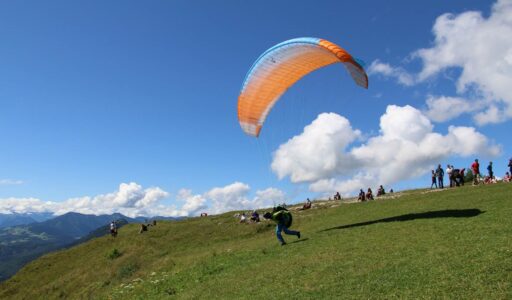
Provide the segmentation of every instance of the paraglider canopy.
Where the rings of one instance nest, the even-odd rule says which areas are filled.
[[[334,43],[322,39],[305,37],[288,40],[274,46],[263,53],[256,61],[246,75],[238,100],[238,117],[240,125],[244,131],[249,135],[257,137],[259,133],[267,115],[275,103],[285,91],[301,78],[311,72],[322,67],[335,63],[343,63],[355,82],[361,87],[368,88],[368,77],[360,63],[346,51]]]

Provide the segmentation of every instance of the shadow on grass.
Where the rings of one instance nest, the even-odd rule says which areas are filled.
[[[308,240],[310,239],[308,238],[303,238],[305,239],[301,239],[290,242],[287,244],[293,244],[307,241]]]
[[[322,230],[320,232],[333,230],[336,229],[346,229],[350,228],[370,225],[378,223],[409,221],[419,219],[447,218],[461,218],[474,217],[479,215],[485,212],[478,209],[463,209],[459,210],[448,210],[432,211],[420,213],[414,213],[370,221],[351,224],[334,227]]]

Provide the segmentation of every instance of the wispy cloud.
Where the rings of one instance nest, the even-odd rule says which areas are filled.
[[[389,64],[381,62],[380,60],[376,60],[371,63],[368,69],[368,75],[381,75],[385,77],[388,77],[396,79],[398,83],[407,86],[412,86],[415,82],[413,75],[409,74],[406,70],[400,67],[394,67]]]
[[[473,112],[479,110],[483,103],[475,101],[471,101],[460,97],[452,97],[442,96],[436,97],[431,95],[427,97],[426,104],[428,108],[425,112],[425,115],[431,120],[435,122],[445,122],[455,118],[461,115],[461,114]]]
[[[5,179],[0,179],[0,185],[20,185],[24,183],[22,180]]]

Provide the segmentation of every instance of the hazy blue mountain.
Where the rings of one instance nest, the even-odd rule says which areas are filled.
[[[36,222],[36,220],[29,216],[25,214],[0,214],[0,228],[4,228],[5,227],[21,225]]]
[[[44,221],[54,217],[52,213],[26,213],[22,214],[16,213],[11,213],[9,214],[0,214],[0,228],[8,227],[13,226],[29,224],[31,223]]]
[[[137,222],[136,220],[117,213],[110,215],[86,215],[74,212],[70,212],[49,220],[42,222],[30,224],[28,226],[30,231],[38,234],[45,233],[56,237],[69,238],[72,240],[81,238],[99,227],[110,224],[111,221],[120,219],[124,219],[131,223]]]
[[[41,213],[28,213],[26,214],[38,222],[42,222],[56,217],[55,216],[53,213],[49,212],[45,212]]]

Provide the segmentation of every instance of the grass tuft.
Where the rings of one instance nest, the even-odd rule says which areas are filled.
[[[121,256],[122,255],[120,251],[117,250],[117,248],[113,248],[112,250],[108,252],[107,257],[108,259],[113,260]]]
[[[121,279],[131,277],[139,268],[140,267],[136,264],[132,262],[126,264],[121,266],[117,274],[117,277]]]

